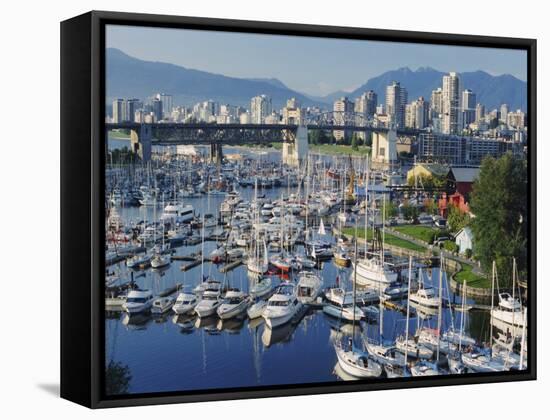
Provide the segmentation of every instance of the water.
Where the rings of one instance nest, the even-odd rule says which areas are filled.
[[[144,393],[198,390],[269,385],[298,384],[339,381],[337,361],[332,342],[339,328],[343,334],[351,334],[351,325],[344,326],[318,309],[308,311],[298,323],[271,330],[264,325],[262,320],[233,320],[222,322],[214,317],[206,319],[184,316],[177,317],[171,312],[163,316],[142,315],[132,316],[118,312],[106,312],[106,362],[113,362],[107,372],[107,382],[117,382],[113,386],[114,392]],[[245,265],[222,275],[215,264],[207,263],[183,273],[180,269],[181,261],[174,261],[166,270],[156,271],[150,269],[133,273],[139,286],[157,293],[177,283],[192,287],[198,284],[203,272],[229,285],[247,291],[250,285]],[[486,312],[471,312],[466,315],[466,332],[481,342],[489,341],[489,318]],[[384,308],[382,339],[391,340],[405,331],[405,315]],[[319,270],[325,286],[334,286],[337,276],[349,291],[351,269],[341,269],[328,260]],[[162,208],[140,208],[121,208],[119,212],[125,221],[151,219],[161,216]],[[198,213],[216,213],[224,197],[215,196],[188,199]],[[427,326],[433,328],[437,327],[437,315],[410,318],[409,332],[413,334],[417,327]],[[356,337],[364,334],[376,340],[380,338],[380,323],[363,323],[357,328]],[[178,247],[175,255],[186,255],[201,249],[200,245]],[[275,198],[288,190],[275,188],[263,191],[267,196]],[[442,321],[445,331],[451,324],[451,312],[445,308]],[[217,246],[216,242],[206,242],[204,247],[206,256]],[[434,287],[438,286],[439,271],[435,269],[427,274],[432,276]],[[253,189],[240,189],[244,199],[251,199]],[[109,268],[127,274],[124,262]],[[461,312],[454,312],[454,325],[459,328]],[[451,299],[460,303],[460,297],[450,294]],[[278,157],[277,152],[271,152],[267,158]],[[443,296],[448,296],[445,288]]]

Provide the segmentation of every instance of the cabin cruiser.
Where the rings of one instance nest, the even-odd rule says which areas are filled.
[[[352,263],[354,271],[353,275],[357,274],[357,284],[362,285],[371,286],[374,284],[386,286],[397,281],[398,274],[390,269],[388,263],[381,264],[380,257],[375,256],[370,258],[366,258],[359,261],[356,264]]]
[[[323,308],[323,312],[331,316],[348,321],[358,321],[362,319],[364,315],[360,308],[353,304],[353,291],[346,292],[341,288],[332,288],[324,293],[328,302]]]
[[[527,320],[523,311],[521,303],[518,299],[514,298],[508,293],[499,293],[499,302],[498,307],[492,309],[492,318],[499,320],[516,327],[522,327],[527,325]]]
[[[257,301],[250,306],[247,310],[247,314],[250,319],[256,319],[262,317],[264,311],[267,306],[267,300],[259,299]]]
[[[298,300],[304,304],[308,304],[313,303],[322,292],[322,280],[318,275],[311,272],[305,271],[301,271],[298,276],[297,291]]]
[[[388,298],[389,299],[398,299],[404,297],[402,296],[406,296],[409,291],[408,288],[407,284],[402,283],[398,282],[395,282],[390,284],[384,289],[383,293],[384,297]]]
[[[143,265],[148,265],[151,260],[151,256],[147,253],[143,253],[145,254],[137,254],[127,260],[126,263],[127,267],[132,268],[138,268]]]
[[[305,243],[306,251],[307,256],[315,260],[320,259],[330,259],[333,255],[333,251],[329,242],[320,240],[314,241],[309,241]]]
[[[243,292],[238,289],[228,289],[221,303],[216,312],[221,319],[229,319],[239,315],[243,313],[247,308],[249,304],[249,300],[247,295]]]
[[[122,309],[129,314],[134,314],[149,311],[153,303],[154,298],[152,292],[149,290],[132,290],[128,293],[126,301],[122,304]]]
[[[187,293],[183,292],[178,294],[177,298],[172,308],[172,309],[176,314],[181,315],[191,313],[194,309],[198,302],[198,299],[195,294]]]
[[[411,293],[409,297],[410,301],[413,303],[430,308],[438,308],[440,305],[440,300],[435,291],[435,289],[430,287],[431,288],[423,288],[419,289],[416,293]]]
[[[210,316],[216,313],[217,308],[221,305],[221,283],[217,281],[213,280],[208,280],[205,285],[201,300],[197,304],[194,309],[196,314],[201,318]]]
[[[162,297],[156,298],[153,302],[151,309],[151,312],[155,314],[162,314],[168,312],[172,307],[176,299],[172,296],[165,296],[167,297]]]
[[[193,219],[194,215],[194,210],[192,205],[185,205],[185,206],[177,204],[168,204],[164,209],[163,213],[160,218],[161,221],[166,222],[170,222],[174,223],[178,222],[181,223],[185,222],[189,222]]]
[[[170,256],[168,255],[162,255],[161,253],[157,253],[152,258],[150,263],[152,268],[156,269],[168,266],[170,264],[171,260]]]
[[[288,282],[284,282],[277,287],[274,293],[269,299],[266,307],[262,315],[268,327],[273,328],[283,325],[292,320],[303,304],[297,299],[296,288],[294,284]]]
[[[334,260],[335,264],[341,267],[348,268],[351,264],[351,259],[345,250],[338,250],[338,251],[334,253]]]

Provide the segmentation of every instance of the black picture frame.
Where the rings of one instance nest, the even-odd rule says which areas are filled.
[[[536,353],[536,141],[536,40],[510,38],[296,24],[95,11],[61,22],[61,397],[91,408],[126,406],[330,393],[532,380],[536,379],[537,360]],[[528,63],[528,117],[529,135],[528,160],[529,238],[528,249],[530,276],[528,321],[531,332],[528,337],[529,365],[527,370],[494,374],[472,374],[468,375],[351,382],[258,387],[251,389],[235,389],[149,394],[131,394],[118,397],[105,396],[102,389],[104,370],[104,306],[102,277],[104,264],[104,192],[105,38],[106,24],[195,29],[237,32],[372,40],[514,49],[526,50]]]

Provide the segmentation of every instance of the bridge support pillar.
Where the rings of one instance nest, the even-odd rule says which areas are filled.
[[[282,159],[284,164],[291,166],[298,167],[300,163],[307,159],[309,149],[308,144],[308,131],[306,126],[301,125],[297,129],[295,137],[294,142],[285,142],[283,145]]]
[[[371,159],[373,167],[384,169],[389,169],[397,163],[397,135],[395,130],[389,130],[386,132],[373,132],[372,137],[372,146]]]
[[[223,147],[221,143],[213,143],[215,144],[211,144],[210,159],[211,162],[216,164],[219,165],[222,163],[223,157]]]
[[[141,160],[145,163],[151,160],[152,152],[152,127],[148,124],[141,124],[139,130],[131,130],[130,141],[131,139],[131,147],[133,152],[137,153]]]

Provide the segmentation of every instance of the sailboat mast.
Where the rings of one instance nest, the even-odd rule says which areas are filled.
[[[495,280],[496,274],[496,263],[497,262],[493,261],[492,270],[492,276],[491,297],[491,305],[490,326],[490,335],[489,339],[491,343],[492,342],[493,332],[493,319],[494,297]],[[490,346],[490,355],[492,359],[492,346]]]
[[[409,334],[410,302],[410,292],[412,272],[412,256],[409,256],[408,282],[407,291],[408,289],[407,298],[406,320],[405,337],[405,352],[404,365],[404,369],[406,368],[408,360],[408,344]]]
[[[437,346],[437,360],[439,363],[440,355],[440,343],[441,339],[442,307],[442,282],[443,274],[442,276],[444,266],[442,257],[440,261],[439,278],[439,291],[438,314],[438,320],[437,333],[438,337]]]

